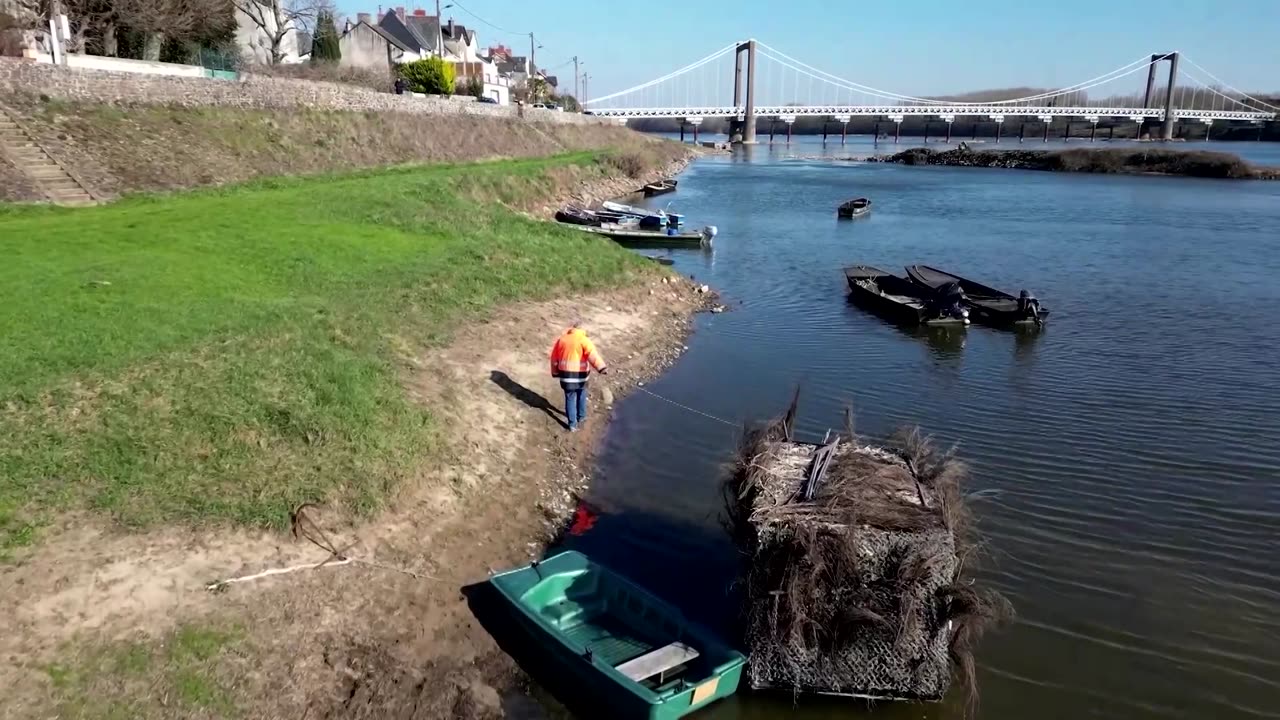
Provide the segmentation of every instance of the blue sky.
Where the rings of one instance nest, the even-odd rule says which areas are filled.
[[[560,65],[576,54],[591,77],[591,95],[596,97],[659,77],[737,40],[754,37],[806,63],[850,80],[899,93],[929,96],[951,92],[1019,86],[1060,87],[1091,78],[1150,53],[1177,50],[1228,83],[1245,91],[1280,91],[1280,0],[1158,0],[1144,3],[1032,2],[1020,11],[1007,2],[986,3],[951,0],[908,0],[902,3],[804,0],[673,1],[621,2],[610,0],[467,0],[441,13],[478,30],[483,47],[501,42],[527,53],[531,29],[542,48],[536,52],[539,67],[555,67],[560,78],[573,77],[572,64]],[[338,0],[342,13],[376,12],[379,6],[366,0]],[[723,66],[703,68],[706,84],[723,69],[726,88],[730,70]],[[1144,72],[1131,76],[1125,89],[1138,88],[1146,79]],[[413,0],[380,0],[395,5],[414,7]],[[420,0],[420,6],[434,14],[435,2]],[[476,19],[475,15],[510,32],[501,32]]]

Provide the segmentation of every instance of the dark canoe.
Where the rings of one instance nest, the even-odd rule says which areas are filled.
[[[702,628],[686,620],[678,610],[627,579],[571,550],[531,565],[495,575],[489,580],[529,639],[528,660],[537,665],[530,672],[553,674],[564,688],[572,688],[573,697],[563,699],[567,702],[579,701],[584,694],[603,713],[596,717],[656,720],[679,719],[737,691],[746,658]]]
[[[710,248],[713,242],[714,232],[710,227],[698,232],[651,231],[647,230],[613,226],[607,224],[600,227],[575,226],[584,231],[605,236],[626,247],[639,248]]]
[[[929,266],[911,265],[905,269],[911,281],[924,288],[936,289],[951,283],[957,283],[965,293],[966,303],[974,320],[988,325],[1007,326],[1021,323],[1042,324],[1047,318],[1050,311],[1040,305],[1036,299],[1023,289],[1021,298],[990,287]]]
[[[555,213],[555,218],[558,222],[577,225],[596,225],[600,224],[600,220],[593,212],[574,206],[565,206]]]
[[[871,200],[867,198],[856,198],[841,204],[838,208],[838,217],[843,218],[853,218],[862,216],[870,212],[871,208]]]
[[[844,270],[850,290],[850,297],[857,304],[890,320],[909,325],[966,325],[969,321],[965,312],[957,307],[954,301],[946,302],[936,291],[922,287],[908,280],[871,266],[855,265]]]
[[[643,193],[646,197],[650,197],[664,194],[672,192],[677,189],[677,181],[669,179],[659,182],[646,184],[642,188]]]

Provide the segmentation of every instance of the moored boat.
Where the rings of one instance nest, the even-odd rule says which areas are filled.
[[[956,286],[952,285],[937,289],[924,288],[908,280],[870,266],[855,265],[844,270],[850,290],[850,295],[854,302],[893,321],[913,325],[965,325],[969,323],[968,312],[962,305],[963,292]]]
[[[660,209],[647,209],[606,200],[601,207],[606,211],[639,218],[641,227],[655,227],[679,226],[682,221],[682,216],[677,214],[670,214]]]
[[[675,191],[678,183],[679,182],[671,178],[657,182],[647,184],[642,187],[643,194],[648,197],[665,194]]]
[[[1038,300],[1025,289],[1016,297],[1010,294],[947,272],[926,265],[911,265],[905,269],[911,281],[924,288],[934,289],[951,284],[957,285],[964,291],[965,303],[975,321],[990,325],[1006,326],[1022,323],[1044,324],[1050,311],[1040,305]]]
[[[838,206],[837,214],[839,218],[853,218],[860,217],[869,213],[871,209],[872,200],[864,197],[860,197],[845,202]]]
[[[665,231],[652,231],[606,224],[599,227],[575,226],[584,231],[606,236],[623,246],[641,248],[711,248],[717,230],[714,226],[707,226],[699,231],[689,231],[679,232],[672,228]]]
[[[531,565],[492,576],[489,581],[532,641],[530,652],[540,671],[551,672],[568,680],[564,685],[592,698],[613,717],[664,720],[683,717],[737,691],[746,657],[688,620],[676,609],[630,581],[574,551],[566,551]]]
[[[555,219],[559,222],[568,224],[583,225],[598,225],[601,221],[595,214],[588,210],[575,206],[570,205],[562,208],[556,212]]]

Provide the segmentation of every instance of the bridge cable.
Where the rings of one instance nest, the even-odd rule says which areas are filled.
[[[1197,69],[1213,81],[1230,92],[1234,92],[1242,97],[1250,100],[1272,110],[1280,111],[1280,107],[1271,104],[1261,100],[1249,94],[1239,90],[1222,81],[1203,67],[1196,63],[1190,58],[1180,54],[1180,59],[1185,61],[1189,64]],[[1242,101],[1237,100],[1240,104],[1245,105]]]
[[[1028,100],[1047,99],[1081,92],[1116,80],[1144,69],[1142,66],[1136,66],[1120,75],[1079,87],[1066,88],[1035,96],[995,102],[953,101],[914,98],[879,92],[869,93],[878,98],[921,103],[928,105],[951,105],[980,106],[998,110],[1010,103]],[[866,86],[837,78],[839,82],[819,77],[818,79],[838,87],[855,86],[866,90]],[[769,53],[765,53],[766,57],[790,69],[813,77],[812,73],[808,73]]]
[[[664,76],[619,92],[588,100],[585,104],[589,105],[594,104],[653,86],[692,70],[720,57],[738,46],[739,42],[735,42],[699,60]]]
[[[919,102],[929,104],[954,104],[955,101],[916,97],[881,90],[839,77],[803,62],[782,52],[765,43],[757,41],[759,46],[766,49],[771,53],[770,58],[783,64],[790,62],[831,79],[847,86],[852,86],[879,97]],[[963,103],[970,105],[998,105],[1052,97],[1087,88],[1082,86],[1095,87],[1099,84],[1132,74],[1134,66],[1148,66],[1152,62],[1149,55],[1104,74],[1083,82],[1041,94],[997,101],[987,101]]]

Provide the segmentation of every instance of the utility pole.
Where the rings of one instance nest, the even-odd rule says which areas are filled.
[[[573,58],[575,70],[575,95],[579,95],[578,91],[579,87],[579,61],[576,55]],[[580,96],[577,99],[580,113],[582,110],[582,100]]]
[[[536,68],[535,59],[535,45],[534,32],[529,32],[530,43],[529,74],[531,78],[534,76]]]
[[[436,0],[437,39],[437,57],[443,60],[443,30],[441,22],[441,14],[440,1]]]

